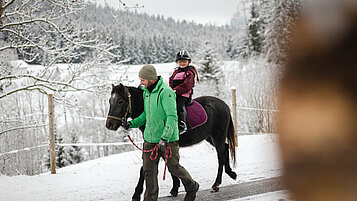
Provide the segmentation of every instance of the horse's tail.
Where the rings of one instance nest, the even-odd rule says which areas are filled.
[[[236,159],[235,148],[238,146],[237,137],[234,126],[232,119],[232,116],[230,119],[228,130],[227,136],[229,149],[231,155],[231,159],[232,159],[234,166],[236,163]]]

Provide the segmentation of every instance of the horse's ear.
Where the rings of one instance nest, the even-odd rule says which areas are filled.
[[[119,83],[119,88],[122,89],[124,88],[124,85],[121,83]]]
[[[112,90],[114,88],[114,84],[112,84]]]

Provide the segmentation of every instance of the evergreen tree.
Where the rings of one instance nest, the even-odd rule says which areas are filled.
[[[249,43],[250,53],[255,55],[259,55],[261,53],[263,45],[264,37],[264,22],[259,13],[260,8],[258,4],[256,4],[254,0],[251,6],[251,13],[250,11],[251,16],[248,27],[248,33]]]
[[[165,49],[167,57],[165,58],[164,62],[173,62],[175,60],[175,56],[178,48],[176,47],[176,43],[169,35],[168,37],[164,37],[162,40],[162,43],[164,43],[167,45],[163,46]]]
[[[56,161],[56,168],[60,168],[71,165],[72,164],[81,163],[79,162],[83,161],[83,156],[81,152],[81,148],[77,146],[61,146],[57,145],[63,142],[63,139],[61,135],[55,134],[55,141],[56,147],[55,145]],[[50,151],[48,148],[48,156],[46,157],[44,165],[49,169],[50,169]],[[73,131],[71,134],[71,142],[75,144],[78,140],[78,139],[75,133]]]
[[[70,164],[76,164],[82,162],[84,158],[83,159],[83,155],[81,151],[81,147],[77,146],[69,146],[68,149],[69,155],[68,153],[69,159]],[[71,133],[71,143],[75,143],[74,144],[78,142],[78,138],[75,131],[73,130]]]
[[[242,36],[240,34],[238,28],[237,30],[238,34],[234,37],[231,35],[230,34],[225,45],[225,49],[226,55],[227,56],[229,60],[234,60],[239,58],[241,51],[242,43],[244,47],[245,42],[241,40]]]
[[[214,91],[214,96],[219,96],[220,92],[220,86],[222,82],[223,78],[223,74],[217,60],[218,59],[215,50],[207,40],[204,44],[203,49],[203,53],[201,56],[202,59],[198,61],[199,65],[199,72],[202,83],[208,84],[207,87],[211,88],[209,89],[207,90]]]
[[[61,168],[70,165],[65,147],[57,145],[55,149],[56,155],[56,167],[59,168]],[[56,144],[61,143],[62,143],[63,139],[60,135],[57,135],[55,136],[56,140]]]
[[[227,56],[228,54],[229,59],[233,59],[234,55],[234,50],[233,43],[234,43],[232,39],[232,37],[230,34],[226,44],[226,51],[225,49]]]
[[[127,46],[126,39],[125,35],[121,35],[119,39],[119,48],[118,46],[120,56],[119,58],[120,60],[124,60],[127,59],[127,49],[126,44]]]
[[[63,138],[59,135],[55,134],[55,143],[56,163],[56,168],[61,168],[66,166],[69,165],[67,159],[67,158],[65,155],[65,151],[63,146],[58,146],[57,144],[62,142],[63,140]],[[48,149],[48,157],[46,157],[45,164],[45,165],[49,170],[51,165],[50,158],[50,149]]]
[[[264,47],[264,51],[267,55],[270,61],[274,63],[280,64],[285,61],[287,51],[289,47],[288,46],[291,36],[291,29],[299,18],[301,14],[303,1],[299,0],[275,0],[273,1],[269,1],[265,4],[264,8],[267,23],[266,28],[266,33]]]

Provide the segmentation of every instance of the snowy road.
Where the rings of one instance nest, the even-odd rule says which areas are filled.
[[[218,193],[212,193],[209,189],[198,191],[196,199],[198,201],[225,201],[240,198],[271,192],[282,190],[284,189],[282,184],[281,177],[275,177],[273,178],[265,179],[248,182],[237,184],[222,187]],[[176,198],[170,197],[163,197],[159,198],[159,201],[176,201],[183,200],[184,196],[185,196],[185,192],[181,192]]]

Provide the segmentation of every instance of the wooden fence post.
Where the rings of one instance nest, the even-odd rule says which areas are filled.
[[[236,95],[236,88],[234,87],[231,88],[232,94],[232,102],[233,116],[233,120],[235,135],[237,139],[235,140],[236,142],[236,146],[238,146],[237,128],[237,110]]]
[[[49,125],[50,143],[50,160],[51,174],[56,174],[56,160],[55,145],[54,126],[54,107],[53,94],[49,94],[48,97],[49,118]]]

